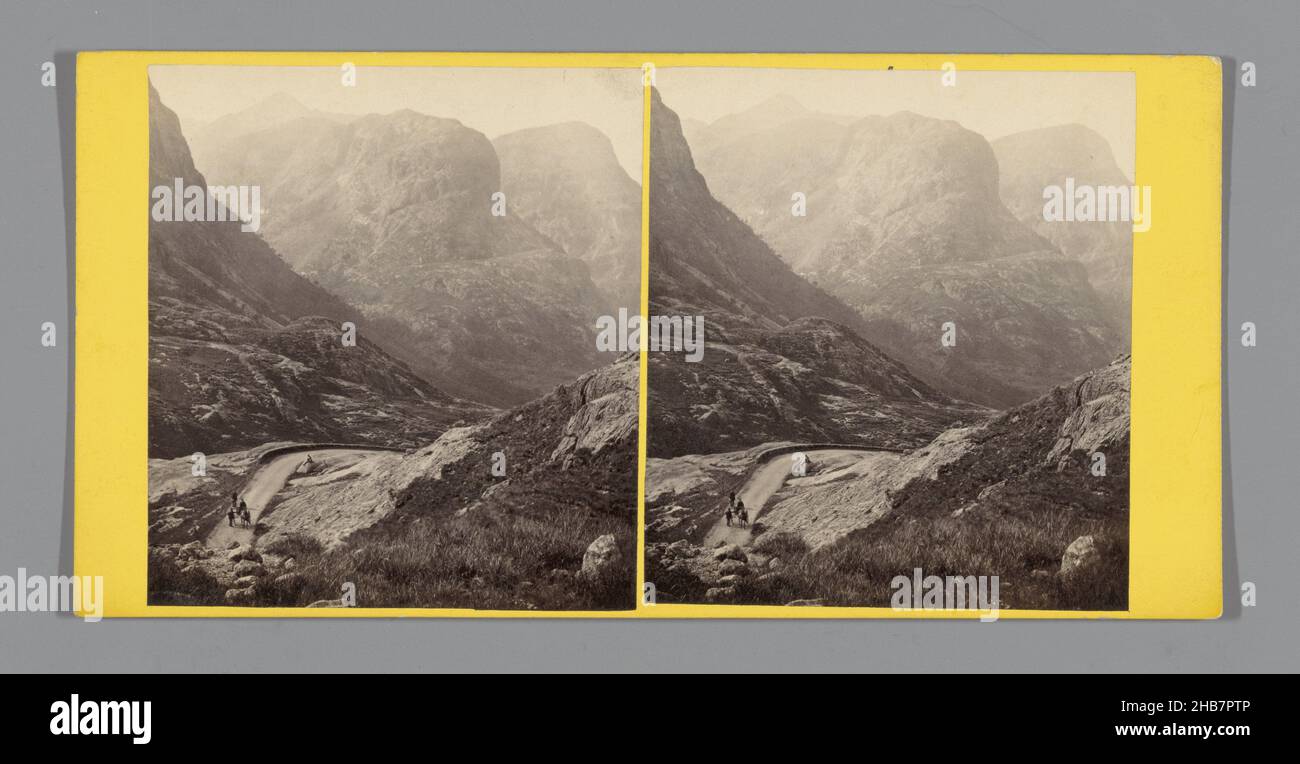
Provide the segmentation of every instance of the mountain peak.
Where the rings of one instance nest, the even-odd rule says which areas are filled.
[[[208,156],[210,147],[223,142],[236,140],[248,135],[319,113],[303,104],[291,95],[278,91],[243,108],[223,115],[203,125],[191,135],[186,136],[200,166],[206,166],[204,159]]]
[[[282,91],[277,91],[244,108],[216,119],[212,124],[222,124],[237,120],[259,120],[272,124],[287,121],[311,114],[313,110],[291,95]]]
[[[801,114],[808,113],[808,109],[795,98],[789,94],[782,93],[771,96],[741,113],[764,112],[777,112],[787,114]]]
[[[304,111],[310,110],[302,102],[293,96],[283,91],[277,91],[257,102],[254,106],[276,106],[294,108]]]

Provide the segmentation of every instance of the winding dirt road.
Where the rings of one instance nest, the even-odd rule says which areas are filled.
[[[749,515],[750,527],[739,527],[733,518],[733,525],[728,526],[723,515],[724,506],[718,508],[719,520],[706,536],[704,542],[706,548],[717,546],[719,542],[744,546],[752,540],[752,526],[769,500],[786,482],[791,476],[792,461],[791,454],[780,454],[772,457],[754,472],[738,493]],[[861,449],[818,449],[803,451],[810,464],[823,465],[828,463],[837,464],[832,470],[843,468],[845,462],[851,465],[859,459],[869,459],[885,452],[865,447]],[[820,481],[825,473],[820,472],[801,479]]]
[[[315,462],[331,456],[376,453],[371,449],[328,448],[312,451],[301,451],[285,454],[274,459],[259,468],[245,486],[240,494],[249,508],[251,521],[249,528],[238,525],[231,527],[224,516],[206,540],[206,547],[225,550],[233,542],[250,545],[254,539],[253,529],[272,499],[285,485],[310,454]]]

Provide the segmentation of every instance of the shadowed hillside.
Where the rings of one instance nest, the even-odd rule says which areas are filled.
[[[373,341],[358,311],[289,268],[257,233],[241,231],[239,222],[151,222],[149,263],[150,375],[150,454],[156,456],[236,450],[275,440],[338,440],[408,446],[432,439],[456,421],[485,417],[490,410],[454,398],[432,387]],[[187,185],[207,186],[205,178],[195,169],[177,119],[150,88],[150,186],[172,186],[178,177]],[[343,322],[356,322],[361,327],[355,348],[343,346]]]
[[[702,362],[687,362],[681,353],[657,352],[650,356],[650,407],[649,454],[658,457],[737,450],[768,441],[798,439],[900,446],[917,446],[956,420],[983,415],[982,408],[960,403],[913,376],[907,368],[861,337],[866,324],[852,309],[794,273],[742,220],[713,198],[703,178],[696,170],[678,119],[654,91],[652,98],[650,209],[651,311],[652,315],[704,315],[708,343]]]

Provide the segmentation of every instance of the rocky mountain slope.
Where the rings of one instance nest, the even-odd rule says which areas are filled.
[[[649,382],[651,418],[648,453],[656,457],[735,450],[768,441],[797,439],[918,446],[954,420],[981,415],[979,408],[960,404],[912,376],[906,368],[860,337],[865,324],[852,309],[795,274],[742,220],[713,198],[695,166],[676,114],[663,103],[657,91],[652,96],[650,217],[651,315],[704,315],[707,345],[702,362],[686,362],[682,353],[652,352]]]
[[[619,362],[590,373],[530,403],[502,413],[484,423],[456,428],[410,454],[377,454],[366,459],[366,468],[315,480],[299,480],[285,492],[265,518],[267,544],[285,535],[309,535],[328,549],[338,546],[359,530],[390,521],[399,524],[417,516],[451,517],[489,511],[489,506],[511,511],[537,511],[539,506],[555,505],[571,510],[611,514],[627,522],[635,516],[637,392],[637,362],[630,354]],[[493,474],[493,466],[500,463],[504,474]]]
[[[515,131],[492,140],[500,160],[502,184],[510,209],[537,230],[586,263],[596,286],[608,297],[607,315],[616,315],[620,306],[637,312],[640,302],[641,190],[639,180],[630,178],[616,159],[611,142],[601,131],[579,121]]]
[[[1127,346],[1131,321],[1132,260],[1132,224],[1123,222],[1049,222],[1043,220],[1043,188],[1052,185],[1064,187],[1067,178],[1074,178],[1076,186],[1129,186],[1131,182],[1119,167],[1106,140],[1084,125],[1073,124],[1015,133],[991,143],[1000,166],[999,187],[1001,198],[1016,218],[1049,241],[1064,254],[1083,263],[1092,284],[1107,306],[1108,314],[1114,316],[1121,336]]]
[[[888,515],[915,518],[925,514],[963,517],[994,516],[1003,512],[1126,512],[1128,505],[1128,471],[1130,359],[1126,356],[982,424],[945,431],[930,444],[903,457],[898,463],[865,478],[787,492],[762,518],[770,532],[793,532],[814,548],[829,544]],[[1089,472],[1094,452],[1106,454],[1106,475],[1098,478]]]
[[[595,318],[609,313],[610,303],[637,290],[640,269],[625,267],[638,250],[629,237],[640,225],[629,219],[629,198],[637,194],[590,150],[604,139],[590,127],[560,126],[511,137],[503,143],[514,163],[504,176],[496,147],[481,133],[453,120],[406,111],[368,115],[346,122],[310,116],[256,132],[211,153],[209,175],[222,182],[259,184],[269,210],[263,217],[264,236],[296,270],[359,307],[375,330],[393,338],[395,351],[421,375],[454,394],[495,405],[519,404],[608,361],[595,348]],[[505,215],[493,215],[494,195],[505,191]],[[554,190],[572,194],[564,199],[548,198]],[[545,220],[546,234],[532,225]],[[557,152],[553,155],[529,155],[530,151]]]
[[[254,548],[204,549],[201,540],[218,521],[227,496],[256,469],[256,452],[216,455],[210,478],[188,478],[186,459],[151,462],[150,601],[169,604],[303,605],[336,601],[339,581],[355,581],[359,605],[369,607],[467,607],[481,609],[606,609],[631,607],[634,594],[637,463],[637,357],[630,354],[536,400],[480,424],[451,429],[431,443],[409,453],[356,454],[340,459],[321,458],[311,470],[300,468],[259,519]]]
[[[704,549],[697,532],[683,533],[679,522],[689,515],[664,501],[660,512],[647,511],[668,529],[662,542],[649,537],[646,576],[656,583],[662,601],[890,606],[893,578],[920,568],[927,574],[999,576],[1003,608],[1117,610],[1127,604],[1131,360],[1127,356],[983,423],[946,430],[926,446],[904,455],[875,459],[867,469],[848,469],[788,482],[768,503],[755,526],[755,538],[747,548]],[[679,465],[674,470],[677,496],[699,494],[712,480],[735,481],[725,462],[701,470],[698,465]],[[1097,471],[1097,454],[1105,455],[1105,472]]]
[[[1015,218],[1000,199],[998,161],[986,139],[954,123],[905,112],[885,117],[873,116],[850,122],[801,110],[785,102],[769,109],[750,110],[748,129],[706,130],[702,133],[700,166],[710,188],[798,272],[833,293],[862,315],[865,335],[934,386],[954,396],[1000,408],[1020,403],[1059,383],[1105,363],[1124,347],[1118,322],[1092,289],[1086,268]],[[958,329],[955,347],[940,347],[941,327],[950,320]],[[806,194],[807,216],[792,215],[792,193]]]
[[[629,531],[636,515],[638,386],[638,360],[630,353],[614,364],[595,370],[541,398],[501,414],[489,422],[466,431],[461,456],[437,473],[426,470],[396,497],[395,508],[402,513],[470,514],[491,506],[503,511],[545,514],[544,510],[601,513],[627,523]],[[492,473],[496,453],[503,456],[504,476]],[[451,441],[460,436],[453,432],[446,437]],[[430,448],[441,448],[441,439]]]
[[[245,448],[272,440],[338,440],[408,446],[431,439],[457,420],[481,418],[489,413],[484,407],[459,401],[430,386],[360,331],[355,348],[342,345],[342,321],[361,321],[360,312],[291,270],[256,233],[241,231],[238,222],[151,222],[149,262],[150,378],[150,454],[157,457]],[[177,119],[150,88],[150,186],[171,186],[178,177],[187,185],[207,186],[204,177],[195,168]]]

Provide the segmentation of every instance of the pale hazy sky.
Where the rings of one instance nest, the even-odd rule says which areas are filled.
[[[183,130],[190,130],[230,113],[239,111],[281,91],[313,109],[348,114],[386,113],[407,109],[433,116],[456,119],[492,138],[516,130],[570,121],[586,122],[609,136],[619,162],[634,180],[641,182],[643,107],[642,73],[639,69],[478,68],[466,67],[357,67],[356,87],[343,87],[338,67],[198,66],[151,66],[149,74],[164,103],[180,116]]]
[[[245,108],[276,93],[287,93],[314,110],[355,114],[386,113],[406,108],[434,116],[454,118],[492,138],[520,129],[574,120],[590,123],[609,137],[620,163],[633,179],[640,181],[643,98],[641,71],[634,69],[485,68],[457,67],[358,67],[356,87],[343,87],[336,67],[198,66],[151,66],[150,76],[164,102],[176,112],[187,130]],[[849,116],[886,115],[905,110],[957,122],[993,140],[1018,131],[1081,122],[1108,139],[1120,169],[1133,179],[1135,134],[1135,79],[1131,73],[1089,72],[957,72],[957,86],[943,87],[940,72],[812,70],[731,68],[659,68],[655,78],[664,101],[682,117],[707,122],[751,107],[776,95],[789,95],[810,110]]]
[[[925,116],[953,120],[991,141],[1017,131],[1080,122],[1108,140],[1120,169],[1133,179],[1135,142],[1135,78],[1130,72],[956,72],[956,86],[943,87],[939,71],[871,71],[664,67],[656,71],[656,82],[664,102],[682,117],[709,123],[720,117],[746,109],[777,95],[788,95],[810,110],[848,116],[886,115],[909,110]]]

